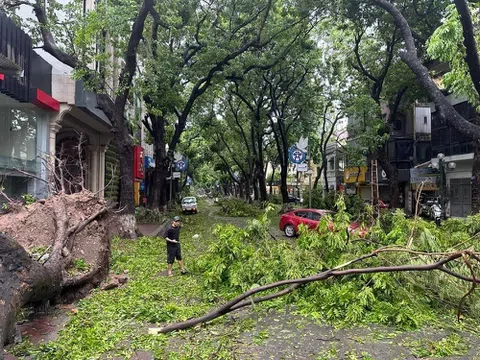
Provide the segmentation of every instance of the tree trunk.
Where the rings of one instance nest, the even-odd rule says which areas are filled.
[[[327,160],[325,159],[323,159],[323,166],[324,172],[323,170],[324,178],[324,196],[326,196],[328,194],[329,190],[329,185],[327,172],[328,170],[327,164]]]
[[[396,167],[390,163],[388,159],[385,146],[383,146],[382,149],[378,150],[377,154],[377,158],[380,165],[385,172],[387,176],[389,186],[390,204],[390,208],[398,208],[400,203],[400,191],[398,179],[398,171]]]
[[[287,182],[288,172],[288,167],[286,166],[281,166],[281,183],[280,187],[282,198],[282,203],[284,204],[288,204],[288,186]]]
[[[244,198],[244,182],[242,182],[244,181],[240,182],[238,186],[239,190],[238,193],[238,197],[242,199]]]
[[[276,167],[274,164],[272,167],[272,174],[270,180],[269,190],[269,194],[272,195],[273,191],[273,185],[274,179],[276,168]]]
[[[47,266],[43,266],[33,260],[24,249],[15,241],[10,239],[4,235],[0,234],[0,280],[0,292],[2,295],[2,301],[0,301],[0,358],[3,358],[3,346],[4,344],[13,342],[15,333],[16,311],[28,303],[45,301],[51,299],[60,293],[62,280],[61,269],[58,263]]]
[[[323,166],[319,167],[317,167],[317,172],[316,176],[314,180],[313,189],[317,189],[318,185],[319,182],[322,174],[323,168]]]
[[[258,179],[255,175],[253,178],[252,184],[254,193],[254,200],[257,201],[259,200],[259,194]]]
[[[257,176],[258,180],[259,192],[260,201],[265,202],[268,200],[267,189],[267,187],[265,175],[263,164],[264,163],[260,162],[257,165]]]
[[[134,173],[133,162],[134,158],[133,151],[133,143],[126,124],[123,118],[123,114],[124,108],[122,108],[115,106],[113,120],[115,128],[114,132],[116,145],[119,156],[120,174],[120,186],[119,207],[121,210],[120,219],[120,236],[127,238],[136,238],[135,226],[136,228],[135,213],[134,195],[133,186],[133,171]]]

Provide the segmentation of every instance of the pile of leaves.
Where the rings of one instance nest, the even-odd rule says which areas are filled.
[[[407,219],[402,211],[398,210],[390,215],[388,221],[378,221],[371,229],[366,239],[350,238],[345,230],[351,220],[351,215],[346,212],[345,201],[341,196],[336,203],[337,212],[333,218],[323,217],[316,232],[303,229],[296,243],[286,241],[271,241],[268,232],[269,222],[267,213],[252,221],[244,230],[228,224],[218,226],[214,233],[217,239],[210,246],[205,256],[199,260],[198,265],[205,276],[204,287],[210,296],[228,299],[246,290],[280,280],[300,278],[333,268],[380,248],[389,248],[391,252],[382,253],[361,263],[359,267],[389,266],[407,264],[423,264],[434,261],[444,253],[472,247],[479,243],[477,234],[480,229],[480,216],[471,217],[466,220],[448,220],[440,227],[420,219]],[[471,290],[471,284],[460,281],[444,273],[436,271],[418,273],[410,272],[365,274],[313,283],[273,303],[296,303],[301,313],[336,324],[347,325],[362,323],[376,323],[392,325],[402,328],[416,328],[435,321],[446,314],[454,318],[459,312],[468,319],[478,319],[480,315],[480,305],[476,294],[461,300]],[[466,276],[472,276],[468,266],[462,262],[458,262],[450,269]],[[333,219],[335,225],[333,231],[328,227]],[[389,225],[387,230],[382,224]]]
[[[218,205],[220,206],[220,210],[219,215],[223,216],[234,217],[254,217],[259,216],[262,212],[261,204],[257,203],[249,203],[241,199],[237,198],[223,198],[218,201]]]

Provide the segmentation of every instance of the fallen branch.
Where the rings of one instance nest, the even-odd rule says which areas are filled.
[[[450,270],[446,271],[445,265],[460,258],[472,258],[476,260],[478,256],[469,250],[451,253],[447,256],[433,263],[424,265],[410,265],[386,266],[359,268],[340,270],[342,268],[375,256],[382,252],[399,251],[403,249],[391,249],[385,248],[376,250],[371,253],[350,261],[335,268],[321,272],[315,275],[299,279],[285,280],[280,281],[254,288],[247,291],[232,300],[212,311],[200,317],[191,319],[181,322],[168,325],[162,328],[158,333],[168,333],[173,331],[186,329],[202,323],[206,323],[233,311],[249,305],[256,304],[286,295],[309,283],[326,280],[332,278],[338,278],[350,275],[415,271],[416,272],[439,270],[449,274]],[[281,287],[288,285],[288,287],[275,293],[266,295],[262,297],[250,298],[255,294]],[[475,283],[478,283],[475,277],[471,278],[465,277],[463,275],[455,274],[457,278]],[[420,253],[423,255],[439,256],[435,253],[430,254],[426,253]],[[415,252],[404,248],[405,252]]]

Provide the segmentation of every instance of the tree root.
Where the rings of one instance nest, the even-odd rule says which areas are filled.
[[[66,269],[71,263],[73,248],[83,232],[91,223],[108,213],[108,209],[100,204],[93,194],[87,192],[72,195],[60,194],[49,200],[49,205],[50,212],[43,217],[45,205],[37,204],[42,207],[37,209],[37,222],[44,221],[53,214],[55,227],[53,240],[49,248],[51,252],[49,258],[42,264],[32,258],[19,243],[0,233],[0,359],[3,359],[3,345],[12,341],[12,336],[14,332],[15,314],[18,309],[30,303],[43,302],[50,300],[67,299],[73,300],[79,294],[83,296],[93,287],[100,284],[108,273],[110,249],[110,244],[107,232],[103,229],[100,235],[101,239],[95,250],[96,262],[88,273],[73,278],[68,275]],[[78,200],[87,199],[97,207],[90,209],[88,203],[79,209],[86,213],[86,219],[74,220],[79,218],[69,215],[72,211],[71,204],[78,204]],[[6,228],[14,235],[18,227]]]

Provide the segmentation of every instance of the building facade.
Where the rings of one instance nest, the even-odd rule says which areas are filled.
[[[436,161],[437,154],[445,154],[444,163],[455,163],[455,168],[446,168],[445,175],[447,204],[446,210],[448,215],[454,217],[464,217],[471,214],[472,204],[472,176],[473,156],[473,141],[441,120],[437,113],[434,111],[432,123],[432,161]],[[463,98],[457,98],[451,95],[447,98],[458,113],[468,121],[474,121],[477,116],[475,109]]]
[[[0,181],[1,185],[8,197],[17,198],[25,194],[41,197],[47,196],[48,184],[60,181],[52,175],[52,170],[61,162],[64,167],[64,187],[67,192],[75,192],[79,190],[79,178],[86,188],[102,196],[105,185],[105,152],[110,141],[113,137],[111,132],[112,126],[103,112],[98,109],[95,93],[86,89],[82,82],[73,80],[73,70],[41,50],[32,50],[32,40],[5,15],[0,13]]]
[[[17,198],[27,193],[42,197],[47,189],[46,184],[48,180],[45,165],[42,160],[49,151],[49,129],[50,119],[58,115],[60,108],[59,103],[52,95],[52,67],[32,50],[32,40],[4,14],[0,12],[0,185],[7,196],[11,198]]]

